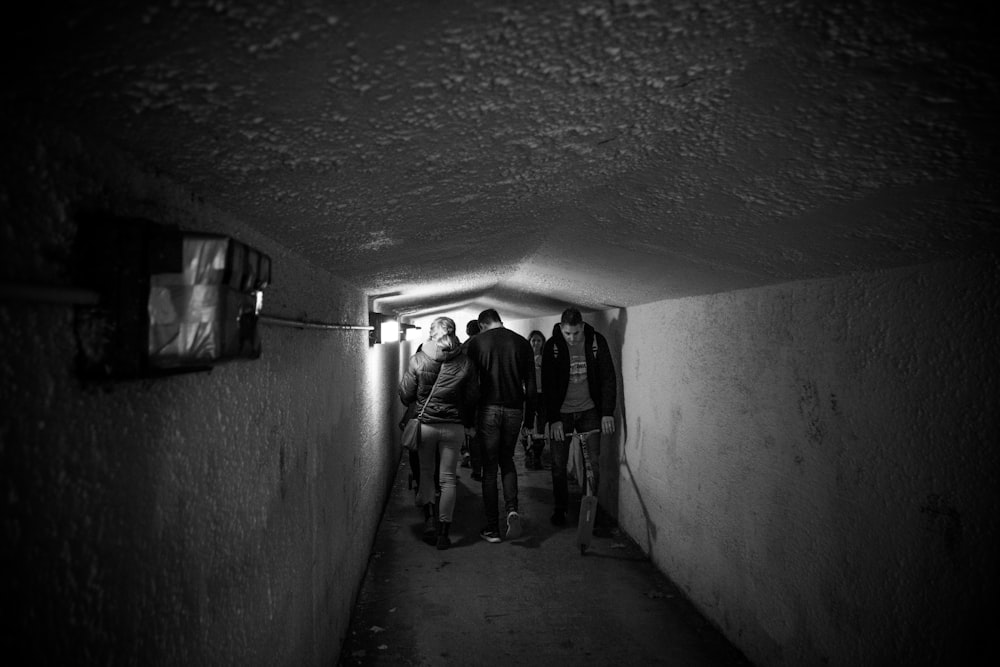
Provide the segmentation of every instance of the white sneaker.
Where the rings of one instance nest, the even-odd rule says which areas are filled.
[[[506,539],[510,540],[518,538],[522,533],[521,519],[519,515],[516,511],[510,511],[507,516],[507,526]]]

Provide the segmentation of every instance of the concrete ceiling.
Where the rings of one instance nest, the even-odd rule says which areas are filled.
[[[990,68],[997,57],[996,22],[974,3],[857,1],[435,0],[261,1],[87,2],[61,13],[42,3],[35,19],[20,19],[19,80],[4,96],[42,115],[104,137],[327,270],[364,289],[379,310],[416,318],[450,310],[495,307],[509,319],[557,314],[567,302],[597,309],[969,255],[988,250],[998,239],[998,84]]]

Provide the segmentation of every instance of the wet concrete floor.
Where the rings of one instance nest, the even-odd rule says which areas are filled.
[[[359,665],[547,665],[607,665],[748,666],[749,662],[687,601],[677,587],[655,569],[631,540],[615,528],[607,537],[595,537],[584,555],[575,540],[580,490],[571,482],[568,524],[560,529],[551,524],[551,483],[549,471],[527,470],[518,446],[519,500],[525,533],[518,539],[491,544],[478,537],[485,522],[479,482],[472,480],[469,468],[459,468],[458,500],[451,532],[453,547],[442,551],[421,541],[423,518],[408,487],[409,467],[404,456],[379,529],[339,663],[344,667]]]

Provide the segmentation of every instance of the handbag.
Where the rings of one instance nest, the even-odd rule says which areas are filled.
[[[439,372],[425,403],[418,416],[409,419],[406,423],[401,437],[401,441],[403,448],[413,451],[419,448],[421,437],[421,424],[420,420],[436,388],[441,373],[439,368]]]

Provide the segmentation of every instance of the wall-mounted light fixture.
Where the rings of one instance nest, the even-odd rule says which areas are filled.
[[[270,257],[228,236],[192,232],[146,220],[91,216],[80,221],[73,261],[77,283],[100,294],[97,306],[77,309],[76,329],[80,372],[87,377],[112,379],[142,377],[206,369],[221,361],[239,358],[257,359],[262,352],[257,327],[264,289],[272,282]]]
[[[380,336],[382,344],[389,343],[394,343],[400,341],[400,325],[395,319],[383,319],[381,326],[381,332]]]
[[[381,335],[382,329],[382,325],[384,316],[380,313],[369,311],[369,324],[370,328],[369,335],[369,345],[371,346],[382,343],[382,339]]]
[[[371,328],[369,341],[371,345],[396,342],[406,340],[406,332],[410,329],[420,329],[415,325],[399,322],[388,315],[371,311],[369,314],[369,324]]]

